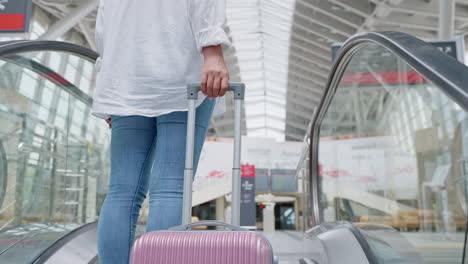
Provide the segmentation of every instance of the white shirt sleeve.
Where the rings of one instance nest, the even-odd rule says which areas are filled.
[[[226,0],[188,0],[188,16],[194,36],[198,50],[201,52],[203,47],[223,44],[224,45],[229,45],[230,43],[229,39],[223,27],[226,21]]]
[[[104,43],[103,41],[104,21],[104,2],[105,1],[101,0],[99,6],[97,14],[95,32],[95,37],[97,52],[98,52],[100,57],[97,59],[95,67],[97,72],[99,72],[101,67],[102,62],[103,50]]]

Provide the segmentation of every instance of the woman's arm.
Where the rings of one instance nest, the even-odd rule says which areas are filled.
[[[204,47],[203,50],[205,61],[203,68],[201,83],[203,93],[210,98],[212,98],[220,96],[220,97],[224,96],[228,89],[229,75],[227,67],[224,60],[223,53],[221,45],[213,46]]]
[[[228,87],[229,75],[224,59],[221,45],[229,45],[230,43],[226,33],[223,28],[226,20],[226,4],[225,0],[188,0],[188,15],[198,50],[203,53],[205,60],[201,81],[202,91],[207,97],[212,98],[225,95]]]

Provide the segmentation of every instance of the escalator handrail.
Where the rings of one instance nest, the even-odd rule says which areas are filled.
[[[464,109],[468,111],[468,67],[442,52],[433,46],[417,38],[407,34],[399,32],[366,32],[354,35],[344,43],[331,70],[322,98],[312,119],[312,125],[310,131],[310,143],[309,156],[311,193],[312,199],[313,221],[312,225],[317,225],[322,223],[319,200],[320,195],[318,169],[318,155],[319,129],[327,109],[331,102],[334,93],[349,62],[353,56],[363,45],[371,43],[380,45],[391,51],[427,79],[439,87],[443,87],[442,91]]]
[[[16,41],[0,42],[0,56],[15,54],[24,52],[45,51],[60,51],[67,52],[82,56],[94,61],[99,57],[98,53],[88,48],[71,43],[59,41],[39,40],[27,40],[25,41]]]
[[[72,83],[48,67],[41,63],[37,62],[32,59],[15,54],[11,54],[2,57],[3,60],[34,72],[40,76],[50,81],[64,90],[71,94],[76,98],[87,106],[91,106],[93,102],[93,98],[87,94],[77,87]]]
[[[359,44],[373,42],[383,46],[390,50],[427,79],[439,87],[445,87],[444,92],[466,110],[468,110],[468,67],[431,45],[415,37],[399,32],[368,32],[355,35],[344,43],[337,60],[331,72],[330,79],[336,75],[333,75],[340,65],[344,57],[346,57],[348,52],[356,48]]]
[[[58,41],[38,40],[17,40],[13,41],[0,42],[0,57],[8,58],[8,56],[17,56],[19,53],[49,51],[54,52],[66,52],[83,57],[94,63],[100,55],[93,50],[71,43]],[[40,69],[46,69],[46,72],[54,73],[53,76],[58,76],[52,70],[32,60],[26,65],[19,65],[23,67],[26,67],[47,78],[51,81],[62,87],[62,89],[66,90],[88,106],[92,105],[93,99],[71,83],[67,81],[67,85],[58,83],[53,79],[48,78],[48,75],[30,66],[41,66]]]

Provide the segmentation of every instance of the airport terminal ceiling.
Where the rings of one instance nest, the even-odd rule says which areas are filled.
[[[245,105],[246,124],[245,128],[249,136],[266,136],[289,140],[302,141],[307,130],[313,112],[325,86],[331,65],[330,47],[334,43],[342,42],[355,33],[366,31],[402,31],[426,40],[435,40],[439,38],[439,1],[450,2],[445,0],[227,0],[228,31],[234,45],[228,49],[227,55],[233,80],[245,82],[249,88]],[[98,0],[32,0],[36,9],[34,20],[39,21],[44,19],[42,32],[30,38],[59,38],[73,26],[75,34],[82,38],[82,43],[94,49],[94,24]],[[454,35],[468,33],[468,0],[455,0]],[[213,126],[218,136],[229,136],[233,115],[228,113],[224,117],[216,119]]]

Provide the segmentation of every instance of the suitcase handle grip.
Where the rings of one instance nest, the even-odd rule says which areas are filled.
[[[234,99],[239,99],[243,100],[245,97],[245,84],[243,83],[229,83],[228,91],[233,92],[234,94]],[[189,100],[192,99],[198,99],[198,92],[201,91],[201,84],[199,83],[191,83],[187,85],[187,97]]]
[[[204,220],[206,221],[202,221],[191,223],[186,225],[182,225],[170,228],[168,229],[171,231],[185,231],[191,229],[195,227],[206,226],[221,226],[233,231],[247,231],[249,230],[236,226],[232,225],[222,222],[210,220]]]

